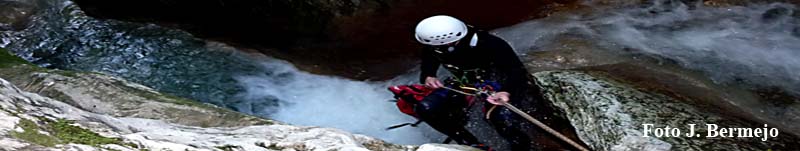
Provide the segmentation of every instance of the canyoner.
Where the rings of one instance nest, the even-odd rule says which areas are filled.
[[[387,130],[398,128],[405,126],[410,126],[415,127],[424,121],[419,120],[419,115],[413,110],[422,100],[426,96],[435,90],[423,85],[415,84],[413,85],[401,85],[391,86],[388,88],[394,95],[395,100],[391,101],[396,103],[398,109],[402,112],[418,119],[418,121],[411,123],[405,123],[388,127]],[[487,109],[484,107],[485,119],[490,119],[492,111],[493,111],[499,106],[505,107],[551,134],[555,136],[579,150],[584,151],[589,151],[585,147],[550,127],[509,103],[494,105]],[[495,93],[494,88],[498,87],[495,83],[490,84],[480,84],[475,87],[463,86],[454,86],[454,84],[447,84],[449,85],[441,88],[467,96],[464,100],[468,105],[464,108],[465,110],[471,107],[476,100],[481,99],[485,99],[494,95]],[[443,143],[447,144],[451,142],[452,138],[447,138]],[[484,146],[476,146],[480,148]]]
[[[419,82],[425,85],[407,85],[393,86],[388,89],[395,94],[398,107],[401,111],[418,119],[416,123],[408,123],[394,126],[389,129],[408,125],[415,126],[423,122],[438,131],[448,136],[446,143],[452,140],[459,144],[472,146],[486,150],[492,149],[480,141],[470,132],[465,127],[468,120],[467,109],[480,100],[485,100],[483,112],[486,120],[510,146],[510,150],[532,150],[532,139],[526,132],[527,125],[523,119],[527,114],[513,107],[496,107],[502,105],[544,101],[527,96],[530,88],[535,88],[527,74],[528,73],[512,48],[506,41],[492,34],[468,25],[454,17],[442,15],[425,18],[417,25],[415,39],[426,46],[422,51],[422,59],[421,72]],[[442,66],[454,76],[442,82],[437,76],[438,66]],[[578,144],[568,140],[572,145],[580,150],[586,150]],[[544,124],[538,123],[541,128],[548,130]],[[554,135],[560,136],[556,131],[550,130]]]

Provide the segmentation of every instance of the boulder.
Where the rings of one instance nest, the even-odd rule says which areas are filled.
[[[777,138],[770,138],[766,141],[762,141],[761,138],[741,138],[723,137],[707,138],[707,124],[715,124],[721,127],[732,128],[765,128],[763,123],[755,123],[745,120],[730,118],[708,112],[703,108],[698,108],[666,95],[640,90],[630,85],[603,77],[602,75],[576,71],[546,71],[535,73],[536,83],[542,87],[544,97],[552,101],[555,106],[560,109],[564,116],[569,119],[582,140],[596,150],[769,150],[791,150],[800,148],[795,142],[800,141],[797,136],[790,133],[780,132]],[[683,129],[681,136],[688,132],[689,124],[696,124],[696,133],[703,135],[699,137],[654,137],[652,133],[645,137],[643,124],[652,124],[657,128],[670,127]]]

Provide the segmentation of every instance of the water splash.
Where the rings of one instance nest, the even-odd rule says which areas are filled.
[[[415,77],[411,75],[401,76],[389,83],[385,82],[371,82],[357,81],[336,77],[315,75],[300,71],[290,64],[284,61],[271,59],[262,63],[262,70],[267,72],[251,75],[235,77],[246,90],[238,95],[241,99],[235,106],[242,111],[260,115],[269,115],[274,119],[300,125],[323,125],[347,130],[352,132],[374,136],[388,140],[392,142],[404,144],[419,144],[434,141],[429,138],[441,137],[434,135],[429,135],[424,132],[432,130],[429,128],[402,128],[389,131],[384,131],[386,127],[396,124],[417,121],[413,118],[400,113],[394,103],[387,101],[393,97],[386,89],[390,84],[413,83]],[[274,106],[268,109],[262,106]],[[424,138],[422,139],[409,139],[411,138]]]
[[[610,9],[594,10],[586,14],[576,14],[563,16],[560,20],[550,19],[532,21],[494,31],[511,42],[517,50],[524,53],[533,50],[540,50],[542,46],[558,42],[553,39],[558,36],[569,35],[588,39],[597,45],[605,47],[610,50],[633,50],[633,53],[652,55],[668,59],[688,68],[702,71],[717,83],[734,85],[746,84],[757,89],[764,88],[777,87],[793,94],[800,95],[800,45],[800,21],[796,6],[784,3],[756,4],[745,6],[717,7],[706,7],[699,3],[688,4],[673,0],[653,1],[650,5],[642,6],[638,5],[619,9]]]

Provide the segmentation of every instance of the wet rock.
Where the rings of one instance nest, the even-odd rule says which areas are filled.
[[[793,12],[791,9],[783,7],[778,7],[770,9],[763,13],[761,18],[763,22],[774,22],[779,20],[785,17],[789,17],[791,16]]]
[[[562,115],[567,117],[575,127],[580,138],[596,150],[750,150],[790,150],[800,148],[795,142],[799,141],[798,137],[788,133],[781,132],[777,138],[772,138],[767,141],[762,141],[758,138],[706,138],[706,124],[716,124],[722,127],[740,127],[763,128],[763,124],[729,118],[706,112],[702,108],[698,108],[671,97],[661,94],[639,90],[628,85],[596,75],[575,71],[548,71],[534,74],[537,84],[541,86],[545,97],[550,100],[566,114]],[[697,132],[704,137],[644,137],[643,124],[653,124],[660,128],[665,126],[683,128],[685,133],[689,124],[697,124]]]
[[[528,70],[532,73],[543,71],[566,69],[572,69],[593,66],[598,66],[610,64],[615,64],[632,60],[630,58],[618,55],[611,50],[601,49],[587,41],[578,39],[561,37],[555,40],[557,43],[540,46],[546,48],[553,48],[543,51],[530,51],[521,58]]]
[[[31,16],[38,11],[38,6],[31,1],[13,0],[0,0],[0,31],[5,30],[19,30],[25,28],[31,20]]]
[[[800,37],[800,27],[795,27],[794,29],[793,27],[792,34],[792,35],[796,37]]]

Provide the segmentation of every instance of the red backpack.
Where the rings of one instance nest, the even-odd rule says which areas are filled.
[[[432,93],[436,89],[429,88],[423,85],[417,84],[412,85],[402,85],[392,86],[387,89],[394,94],[395,101],[398,108],[401,112],[414,117],[418,119],[415,123],[405,123],[396,125],[386,128],[386,130],[389,130],[405,126],[410,126],[415,127],[424,121],[419,120],[419,115],[414,111],[415,106],[419,104],[424,98]],[[453,140],[448,137],[443,143],[446,144]],[[473,96],[467,96],[468,99],[471,100]]]
[[[418,119],[419,115],[414,110],[415,106],[419,104],[423,99],[425,97],[434,91],[436,89],[429,88],[423,85],[417,84],[412,85],[402,85],[392,86],[387,89],[394,94],[396,105],[401,112],[414,117]],[[386,129],[389,130],[409,125],[415,127],[423,121],[419,120],[414,123],[406,123],[393,126]]]
[[[416,84],[412,85],[402,85],[392,86],[387,89],[393,93],[396,100],[396,104],[398,108],[401,112],[416,118],[420,117],[415,113],[414,108],[417,104],[423,100],[423,98],[432,93],[434,89],[427,87],[423,85]]]

